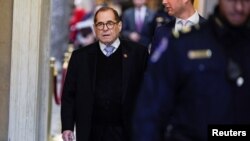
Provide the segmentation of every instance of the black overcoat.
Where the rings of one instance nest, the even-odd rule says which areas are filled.
[[[99,50],[101,52],[98,41],[92,44],[83,48],[77,50],[73,52],[70,60],[63,90],[62,99],[61,115],[62,125],[62,131],[67,130],[74,130],[74,127],[76,127],[76,137],[77,141],[88,141],[89,136],[91,127],[91,117],[93,109],[93,104],[95,88],[96,76],[96,72],[97,56]],[[128,139],[131,131],[131,117],[133,113],[134,106],[136,99],[140,83],[143,77],[144,69],[145,71],[148,55],[147,48],[136,43],[124,40],[121,40],[120,46],[122,49],[122,80],[123,87],[122,85],[122,116],[125,127],[126,134]]]

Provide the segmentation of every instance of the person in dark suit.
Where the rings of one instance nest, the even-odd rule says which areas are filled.
[[[155,15],[153,22],[154,31],[157,27],[159,27],[168,23],[171,21],[173,21],[171,20],[175,17],[168,15],[168,14],[164,5],[161,5],[156,12]]]
[[[146,0],[133,0],[134,6],[133,8],[130,8],[126,10],[125,11],[123,14],[123,24],[122,33],[123,37],[129,39],[129,40],[137,42],[143,45],[148,47],[151,43],[154,30],[153,23],[155,12],[154,12],[148,8],[145,4],[146,4]]]
[[[208,21],[203,24],[192,27],[189,33],[186,33],[182,30],[173,34],[169,41],[168,49],[163,48],[157,60],[150,60],[148,67],[139,97],[135,112],[134,123],[134,141],[159,141],[164,138],[167,141],[208,141],[208,136],[212,136],[211,131],[209,127],[215,125],[221,125],[221,128],[217,127],[220,131],[236,130],[233,125],[250,125],[250,119],[250,54],[250,1],[238,0],[218,0],[219,4],[215,9],[214,14],[209,17]],[[238,128],[238,131],[243,130],[247,130],[243,128]],[[237,136],[234,140],[242,140],[237,138]],[[222,137],[217,140],[222,140]]]
[[[62,137],[64,141],[72,141],[74,126],[76,130],[76,141],[131,141],[131,119],[137,95],[139,90],[139,86],[143,76],[147,61],[148,55],[146,47],[134,42],[119,39],[119,34],[122,28],[122,23],[119,18],[118,14],[114,9],[107,7],[102,7],[96,13],[94,19],[94,28],[96,36],[99,41],[73,52],[70,60],[63,90],[61,111],[62,133]]]
[[[193,5],[194,1],[195,0],[185,0],[187,1],[179,0],[163,0],[162,2],[165,7],[168,14],[169,15],[174,17],[171,21],[163,25],[156,28],[153,39],[151,49],[151,54],[156,49],[164,44],[166,39],[170,36],[173,30],[176,31],[186,27],[188,27],[196,24],[205,22],[206,20],[201,16],[199,14],[195,9]]]

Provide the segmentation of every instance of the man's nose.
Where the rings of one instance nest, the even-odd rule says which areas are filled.
[[[107,24],[104,24],[104,26],[103,30],[106,30],[104,31],[108,30]]]
[[[166,4],[167,2],[167,0],[162,0],[162,4]]]

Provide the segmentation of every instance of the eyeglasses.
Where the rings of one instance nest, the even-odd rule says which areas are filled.
[[[98,30],[103,30],[104,28],[104,26],[105,24],[108,29],[112,29],[114,26],[114,25],[118,23],[118,22],[109,21],[105,23],[101,22],[100,22],[96,24],[95,25]]]

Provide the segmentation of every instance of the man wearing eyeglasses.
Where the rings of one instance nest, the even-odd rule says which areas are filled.
[[[245,135],[238,134],[248,132],[250,129],[250,48],[250,0],[218,0],[218,5],[206,23],[194,26],[188,33],[177,32],[173,34],[168,43],[168,49],[164,45],[156,58],[151,59],[146,74],[142,89],[139,96],[135,112],[134,131],[134,141],[162,141],[163,137],[167,141],[214,141],[228,139],[232,138],[238,141],[249,140],[249,134]]]
[[[76,128],[76,141],[131,141],[131,118],[140,83],[147,63],[148,53],[146,47],[130,41],[126,41],[119,38],[119,35],[122,28],[122,22],[121,22],[117,12],[113,9],[108,7],[102,7],[96,13],[94,19],[94,29],[98,41],[81,49],[74,51],[71,57],[63,90],[61,111],[62,129],[62,137],[64,141],[72,141],[74,137],[73,132]]]

